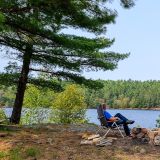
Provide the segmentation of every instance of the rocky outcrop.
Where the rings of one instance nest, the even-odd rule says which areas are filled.
[[[148,144],[160,145],[160,128],[152,129],[152,130],[144,128],[138,128],[134,127],[131,131],[132,138],[134,139],[138,139],[143,142],[150,143]]]

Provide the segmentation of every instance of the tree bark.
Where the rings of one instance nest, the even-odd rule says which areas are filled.
[[[26,46],[26,50],[23,56],[23,63],[20,77],[19,78],[17,89],[16,97],[15,100],[12,113],[10,120],[10,122],[15,124],[19,124],[20,121],[22,108],[24,96],[25,91],[28,78],[29,70],[32,54],[32,47],[31,45],[29,46],[30,45]]]

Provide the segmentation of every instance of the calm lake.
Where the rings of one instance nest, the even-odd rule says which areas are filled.
[[[133,120],[135,120],[135,123],[129,126],[132,128],[133,127],[141,126],[139,127],[150,128],[155,128],[156,126],[156,118],[157,120],[160,114],[160,111],[146,110],[124,110],[112,109],[107,110],[113,115],[117,114],[115,113],[120,113],[125,116],[126,116],[126,118]],[[86,114],[89,120],[89,122],[97,124],[100,124],[98,119],[97,118],[97,113],[96,109],[88,109]]]
[[[135,123],[129,126],[132,128],[133,127],[141,126],[139,127],[151,128],[155,128],[156,126],[156,121],[158,118],[160,114],[160,111],[148,110],[123,110],[113,109],[109,109],[109,112],[113,115],[117,114],[115,113],[120,113],[127,117],[128,119],[135,120]],[[97,118],[97,110],[95,109],[88,109],[86,113],[86,116],[89,120],[89,122],[97,124],[100,124],[98,119]],[[10,108],[6,108],[5,111],[6,115],[9,117],[10,117],[12,109]]]

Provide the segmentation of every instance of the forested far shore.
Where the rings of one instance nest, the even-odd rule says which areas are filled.
[[[106,102],[112,108],[120,108],[124,109],[128,108],[128,109],[132,108],[139,109],[156,109],[160,107],[160,81],[152,80],[147,81],[121,80],[114,81],[112,80],[108,80],[106,81],[102,81],[104,85],[103,89],[100,90],[95,92],[93,90],[90,92],[93,92],[93,96],[91,97],[102,99],[102,103],[103,101]]]
[[[160,81],[153,80],[147,81],[122,80],[112,81],[114,80],[98,80],[103,83],[104,87],[103,88],[98,90],[92,89],[87,88],[83,86],[77,86],[81,88],[84,93],[85,101],[87,108],[94,108],[100,103],[107,103],[111,108],[134,109],[151,109],[156,110],[160,109]],[[55,94],[58,94],[50,89],[44,88],[39,88],[33,85],[28,85],[27,88],[25,95],[24,102],[24,106],[26,107],[34,105],[41,107],[49,108],[52,104],[56,98]],[[0,85],[0,105],[1,107],[6,106],[12,107],[14,102],[16,90],[15,86],[9,86]],[[63,86],[66,86],[72,84],[65,81],[63,81]]]

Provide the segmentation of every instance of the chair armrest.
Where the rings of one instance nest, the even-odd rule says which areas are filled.
[[[113,121],[106,121],[108,122],[112,122],[113,124]]]

